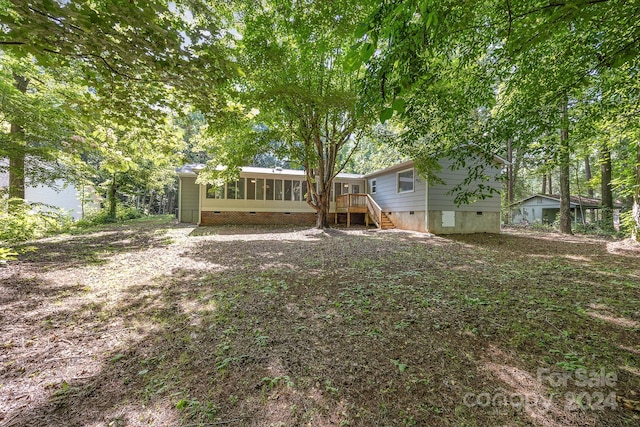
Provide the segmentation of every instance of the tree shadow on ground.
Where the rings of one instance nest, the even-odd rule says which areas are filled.
[[[151,247],[166,246],[172,242],[163,233],[167,230],[152,229],[142,230],[135,228],[103,231],[80,236],[59,236],[38,241],[36,246],[30,243],[17,246],[15,249],[21,252],[19,259],[23,263],[47,264],[56,269],[65,268],[73,268],[86,265],[103,265],[109,262],[109,258],[114,254],[132,252],[138,252]]]
[[[576,316],[575,303],[584,297],[567,290],[564,275],[550,275],[544,284],[528,279],[506,262],[468,246],[435,239],[428,241],[401,234],[306,233],[302,231],[269,238],[246,240],[240,232],[231,240],[199,240],[180,255],[212,267],[208,269],[174,268],[142,284],[130,283],[118,303],[110,310],[84,304],[62,308],[60,318],[69,322],[56,330],[39,330],[42,341],[69,340],[80,353],[99,346],[90,363],[71,371],[72,358],[55,368],[67,375],[49,375],[50,386],[33,395],[33,403],[5,414],[5,425],[193,425],[223,423],[246,426],[291,425],[485,425],[512,424],[571,425],[590,424],[623,425],[632,418],[620,409],[597,413],[564,411],[561,407],[545,412],[528,412],[519,407],[469,404],[468,394],[523,393],[504,371],[533,375],[539,366],[561,369],[554,364],[570,352],[607,354],[607,369],[615,369],[617,360],[629,356],[616,345],[635,346],[633,331],[618,332],[610,342],[592,336],[609,337],[618,327],[592,318],[588,329],[565,321]],[[638,386],[639,380],[621,374],[618,390],[624,392]],[[546,260],[535,258],[520,268],[538,271],[546,266]],[[24,360],[24,374],[38,374],[39,362]],[[56,305],[56,292],[31,305]],[[523,390],[545,395],[544,383]],[[606,282],[610,275],[592,276],[591,282]],[[550,346],[561,353],[549,353]],[[559,265],[572,266],[563,259]]]
[[[564,257],[569,256],[606,257],[613,262],[627,264],[629,257],[638,258],[640,254],[640,245],[625,245],[624,242],[600,238],[563,235],[555,233],[531,233],[510,231],[500,234],[483,234],[453,235],[445,236],[446,239],[457,242],[481,247],[490,250],[504,252],[508,251],[515,256],[551,256]]]

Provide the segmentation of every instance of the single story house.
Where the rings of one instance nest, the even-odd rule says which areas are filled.
[[[498,177],[505,161],[495,155],[493,164],[489,166],[489,181],[482,183],[495,189],[497,193],[472,203],[457,206],[451,190],[466,179],[468,170],[453,168],[453,161],[441,160],[442,169],[438,176],[441,182],[431,184],[418,176],[412,160],[366,175],[340,173],[334,180],[330,210],[336,220],[346,220],[348,226],[352,220],[367,224],[371,223],[379,228],[394,228],[439,234],[472,233],[500,233],[500,181]],[[304,171],[274,168],[243,167],[238,180],[214,188],[211,184],[196,184],[197,174],[205,165],[186,165],[176,170],[179,179],[178,204],[178,221],[203,225],[242,224],[280,224],[315,225],[316,211],[306,203],[304,196],[308,190]]]
[[[418,176],[412,160],[366,175],[340,173],[334,180],[330,210],[336,220],[345,219],[348,225],[353,220],[383,228],[394,228],[439,234],[470,233],[483,232],[500,233],[500,195],[496,194],[481,200],[459,206],[454,203],[454,195],[449,193],[453,188],[463,182],[467,176],[467,169],[456,170],[451,161],[441,161],[442,170],[438,175],[442,183],[429,183]],[[315,211],[306,202],[304,196],[308,190],[304,171],[272,168],[242,167],[239,180],[214,188],[210,185],[196,184],[197,173],[204,165],[187,165],[177,170],[179,181],[179,200],[178,221],[206,225],[239,224],[284,224],[315,225]],[[487,183],[497,190],[501,187],[499,177],[504,161],[495,156],[495,163],[489,167],[492,175]]]
[[[550,224],[554,223],[560,211],[560,195],[554,194],[549,195],[543,194],[535,194],[510,205],[510,219],[513,224],[526,223],[545,223]],[[598,217],[598,211],[602,209],[602,201],[599,199],[581,196],[570,196],[570,207],[572,217],[575,223],[586,223],[589,211],[594,212],[594,217]],[[622,205],[618,203],[614,203],[614,214],[616,217]]]

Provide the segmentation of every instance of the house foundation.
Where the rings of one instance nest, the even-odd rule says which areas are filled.
[[[249,225],[289,225],[312,226],[316,223],[316,213],[286,212],[252,212],[230,211],[202,211],[200,225],[208,226],[221,225],[236,225],[240,224]]]

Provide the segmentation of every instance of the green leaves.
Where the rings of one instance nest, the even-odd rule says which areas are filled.
[[[355,39],[359,39],[365,36],[365,35],[370,29],[370,24],[366,22],[362,22],[358,24],[354,33]]]
[[[364,43],[361,49],[360,58],[362,62],[365,62],[369,60],[372,56],[375,50],[375,45],[374,47],[373,43],[367,42],[368,43]]]
[[[385,123],[388,120],[393,116],[393,108],[386,108],[382,110],[379,115],[379,119],[381,123]]]
[[[392,109],[400,114],[401,114],[405,111],[406,104],[405,100],[401,98],[397,98],[393,101],[392,105]]]

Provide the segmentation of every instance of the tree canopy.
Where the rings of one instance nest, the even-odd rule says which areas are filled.
[[[487,0],[466,2],[421,0],[393,1],[350,0],[346,2],[230,1],[191,0],[177,3],[168,0],[96,1],[0,0],[0,26],[2,118],[8,125],[1,154],[19,171],[23,155],[81,165],[77,159],[90,150],[105,158],[98,162],[103,170],[116,152],[148,151],[150,161],[157,146],[173,147],[175,157],[211,161],[201,180],[231,179],[241,165],[256,159],[299,166],[307,171],[307,202],[319,212],[319,226],[325,226],[331,181],[340,170],[364,164],[355,152],[363,143],[374,164],[376,147],[415,159],[421,173],[436,179],[438,157],[449,156],[462,165],[478,153],[503,155],[511,160],[509,202],[526,187],[516,185],[517,175],[532,182],[541,177],[545,192],[559,189],[563,198],[562,231],[571,232],[567,208],[570,192],[601,187],[604,208],[611,208],[610,192],[633,201],[636,233],[640,224],[640,175],[636,162],[640,148],[637,132],[640,29],[636,21],[640,5],[622,0],[584,0],[546,3],[533,0],[518,2]],[[91,135],[119,135],[117,144],[102,153]],[[378,122],[390,124],[393,136],[372,128]],[[162,144],[178,135],[186,139],[184,144]],[[146,161],[136,157],[129,171]],[[36,161],[27,161],[26,170],[35,170]],[[471,168],[477,179],[485,172]]]

